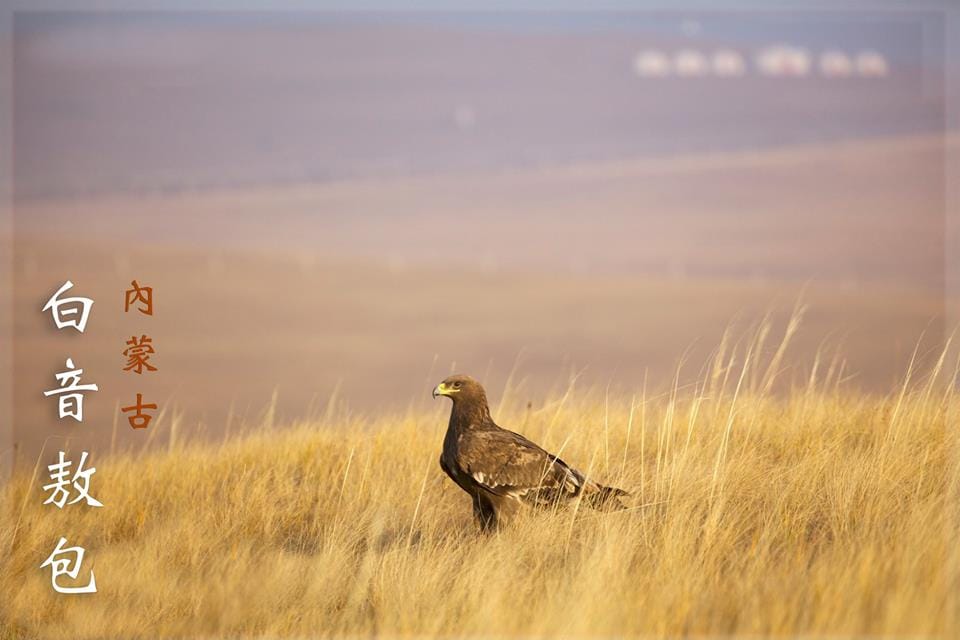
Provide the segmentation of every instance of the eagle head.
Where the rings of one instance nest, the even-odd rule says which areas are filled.
[[[443,380],[440,384],[435,387],[432,393],[433,397],[442,396],[450,397],[455,404],[461,401],[486,403],[486,397],[485,392],[481,384],[469,376],[463,375],[452,375]]]

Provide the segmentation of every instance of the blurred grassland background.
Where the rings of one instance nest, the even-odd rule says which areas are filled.
[[[638,165],[403,180],[171,195],[101,197],[87,200],[24,203],[18,210],[15,300],[17,442],[30,455],[52,433],[103,446],[111,437],[117,406],[128,406],[138,392],[216,438],[228,418],[256,421],[275,393],[277,416],[292,420],[333,397],[359,411],[375,412],[425,402],[435,381],[455,369],[481,378],[494,390],[515,370],[531,400],[566,382],[571,371],[581,372],[585,383],[634,390],[646,380],[657,389],[669,384],[680,357],[703,361],[730,323],[747,332],[767,312],[782,324],[801,296],[809,305],[804,332],[797,340],[796,366],[808,370],[818,350],[841,350],[852,387],[882,393],[894,386],[919,341],[921,365],[941,349],[946,331],[943,269],[942,177],[935,170],[945,148],[940,140],[924,138],[673,161],[669,167]],[[69,355],[102,390],[88,396],[84,425],[58,424],[55,404],[42,396]],[[55,331],[40,307],[66,278],[96,301],[89,327],[83,335]],[[154,339],[158,372],[139,377],[123,371],[125,341],[144,332]],[[155,288],[156,314],[151,318],[123,313],[123,294],[134,278]],[[120,442],[142,442],[121,417]],[[681,373],[688,384],[698,372],[689,368]]]

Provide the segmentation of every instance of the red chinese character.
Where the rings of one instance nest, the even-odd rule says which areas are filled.
[[[135,405],[121,409],[122,413],[136,412],[134,415],[128,416],[128,422],[133,429],[145,429],[154,417],[142,411],[145,409],[157,410],[157,403],[144,404],[142,401],[142,394],[138,393]]]
[[[152,297],[153,287],[141,287],[135,279],[131,283],[133,288],[126,291],[125,298],[125,312],[128,312],[132,305],[136,305],[141,302],[141,307],[136,307],[142,314],[152,316],[153,314],[153,301]]]
[[[150,371],[157,371],[156,367],[150,365],[148,361],[151,355],[155,353],[152,343],[152,339],[145,335],[143,335],[138,339],[135,335],[126,343],[129,347],[123,351],[123,355],[127,356],[127,366],[122,370],[127,371],[132,371],[138,374],[142,374],[144,368]]]

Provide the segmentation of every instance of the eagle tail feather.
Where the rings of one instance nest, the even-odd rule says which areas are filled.
[[[614,487],[610,487],[597,484],[595,490],[589,494],[587,499],[591,507],[605,511],[626,509],[626,506],[618,498],[631,495],[627,491]]]

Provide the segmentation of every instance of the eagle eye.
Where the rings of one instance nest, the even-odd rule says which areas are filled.
[[[458,388],[458,389],[462,386],[462,382],[458,381],[453,384],[454,388]]]

